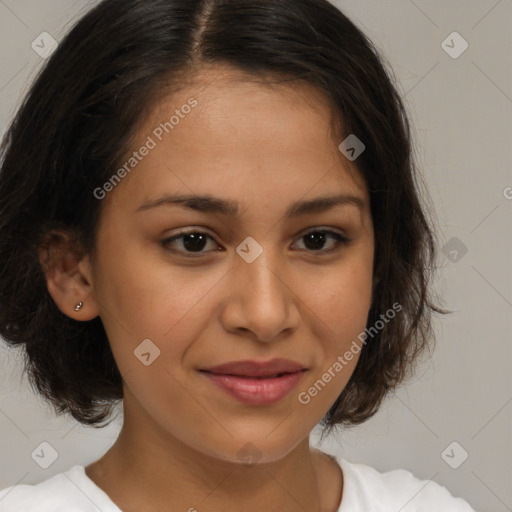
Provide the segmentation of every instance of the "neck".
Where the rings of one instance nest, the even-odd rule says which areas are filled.
[[[328,460],[326,455],[309,447],[309,437],[305,439],[283,458],[269,463],[248,465],[219,459],[200,452],[153,426],[149,428],[150,423],[137,421],[125,407],[124,423],[117,440],[107,453],[98,461],[86,468],[86,473],[99,487],[103,489],[123,512],[158,510],[166,510],[172,503],[173,509],[193,512],[202,510],[229,511],[242,509],[246,512],[274,511],[287,512],[334,512],[338,509],[341,491],[338,487],[340,475],[334,476],[333,461]]]

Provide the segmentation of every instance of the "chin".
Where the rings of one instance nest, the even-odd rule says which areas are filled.
[[[219,443],[215,447],[209,454],[218,459],[231,463],[249,466],[273,463],[278,461],[284,458],[297,447],[304,438],[307,438],[307,434],[302,438],[293,440],[290,435],[272,436],[268,436],[268,431],[259,435],[245,436],[232,439],[223,446]],[[225,450],[219,452],[219,448],[225,448]]]

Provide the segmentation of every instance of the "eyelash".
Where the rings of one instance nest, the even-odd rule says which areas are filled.
[[[318,251],[313,250],[303,249],[309,252],[316,253],[320,256],[327,255],[340,249],[341,249],[341,246],[348,245],[352,240],[337,232],[325,229],[317,229],[308,232],[299,237],[299,240],[311,234],[318,233],[322,233],[331,236],[335,239],[336,243],[333,248],[326,250],[319,249]],[[207,233],[195,230],[189,231],[182,231],[171,237],[161,241],[161,245],[167,250],[178,253],[189,258],[198,258],[209,252],[218,252],[216,251],[206,251],[190,252],[168,248],[168,245],[175,241],[184,237],[184,236],[193,234],[204,235],[210,239],[216,241]]]

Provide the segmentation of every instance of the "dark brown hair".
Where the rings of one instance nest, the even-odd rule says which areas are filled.
[[[92,192],[111,178],[149,106],[164,83],[180,85],[180,79],[206,64],[227,63],[251,76],[305,81],[321,90],[331,102],[333,117],[340,122],[346,136],[354,133],[367,147],[355,162],[368,187],[375,232],[375,289],[367,326],[372,326],[397,302],[403,309],[365,345],[351,379],[321,423],[327,428],[360,423],[375,414],[386,394],[409,375],[418,357],[433,339],[431,312],[445,312],[433,304],[429,282],[435,261],[435,236],[424,200],[428,197],[414,163],[408,118],[391,74],[375,47],[346,16],[325,0],[104,0],[78,21],[48,61],[31,88],[7,132],[1,146],[0,175],[0,334],[11,345],[26,348],[25,367],[30,383],[60,414],[68,412],[82,424],[102,426],[123,396],[122,382],[100,317],[82,323],[62,314],[47,291],[44,271],[36,250],[51,231],[59,227],[73,233],[81,250],[93,253],[102,204]]]

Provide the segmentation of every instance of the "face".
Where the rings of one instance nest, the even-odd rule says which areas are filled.
[[[330,131],[330,110],[326,99],[309,85],[258,85],[236,71],[218,67],[205,70],[190,87],[161,101],[140,129],[116,186],[105,185],[95,259],[90,263],[95,300],[124,383],[125,407],[142,427],[165,439],[175,440],[199,452],[228,461],[239,462],[247,455],[264,462],[278,461],[300,443],[320,421],[346,385],[358,360],[358,334],[364,331],[371,302],[374,240],[368,193],[362,178],[338,149],[340,141]],[[214,370],[215,366],[249,360],[263,365],[240,365]],[[172,201],[178,196],[206,196],[211,200]],[[331,204],[310,201],[341,196],[340,200]],[[269,361],[278,358],[289,362],[271,367]],[[351,350],[352,359],[343,356]]]

